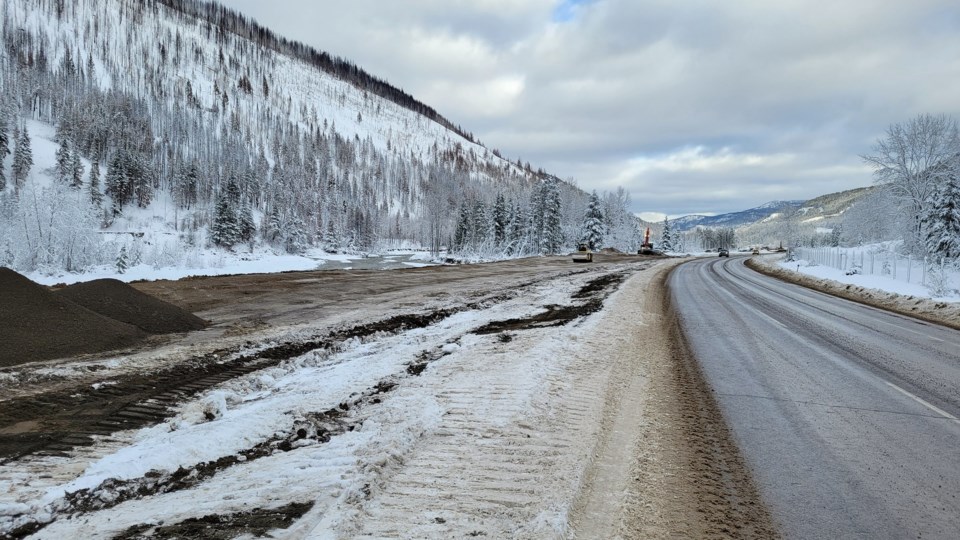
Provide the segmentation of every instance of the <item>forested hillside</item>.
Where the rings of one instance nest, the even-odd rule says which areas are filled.
[[[294,253],[309,249],[372,251],[402,244],[503,256],[556,252],[572,248],[582,237],[589,196],[572,185],[520,161],[506,160],[429,106],[347,61],[287,40],[218,4],[194,0],[6,0],[0,9],[3,54],[0,58],[0,221],[0,265],[27,271],[64,269],[74,271],[128,257],[157,266],[182,264],[202,249],[245,249],[257,246]],[[629,197],[622,191],[603,195],[605,245],[635,250],[639,223],[628,211]]]

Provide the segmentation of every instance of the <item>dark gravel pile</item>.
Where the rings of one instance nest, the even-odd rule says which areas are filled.
[[[149,334],[186,331],[203,327],[204,322],[188,312],[144,294],[121,282],[113,280],[104,280],[68,287],[58,292],[53,292],[10,269],[0,267],[0,367],[128,347],[146,338]]]
[[[174,305],[139,291],[124,282],[113,279],[101,279],[72,285],[56,291],[54,294],[107,317],[133,325],[151,334],[161,334],[181,332],[201,329],[207,325],[204,320]]]

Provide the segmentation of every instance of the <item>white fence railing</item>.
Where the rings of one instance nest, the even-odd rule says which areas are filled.
[[[793,258],[805,260],[809,262],[838,269],[850,274],[881,275],[900,281],[927,286],[932,271],[940,276],[951,272],[949,261],[939,258],[926,257],[922,258],[900,255],[891,251],[862,248],[823,247],[819,248],[792,248]]]

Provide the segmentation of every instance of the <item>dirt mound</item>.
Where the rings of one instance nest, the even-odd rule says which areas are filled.
[[[174,305],[141,292],[121,281],[113,279],[100,279],[71,285],[53,293],[58,296],[109,318],[133,325],[149,333],[156,334],[183,332],[200,329],[206,326],[206,321]]]
[[[95,352],[128,346],[145,337],[146,333],[135,326],[103,316],[54,293],[8,268],[0,268],[0,333],[4,336],[0,340],[0,367],[85,353]]]

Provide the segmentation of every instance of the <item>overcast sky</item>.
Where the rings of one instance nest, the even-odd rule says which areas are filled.
[[[677,215],[743,210],[772,200],[803,199],[871,184],[872,176],[860,159],[889,125],[925,113],[957,115],[960,104],[960,2],[953,0],[570,0],[223,0],[224,4],[250,16],[277,33],[347,59],[415,96],[511,159],[519,158],[588,190],[628,189],[635,211]]]

